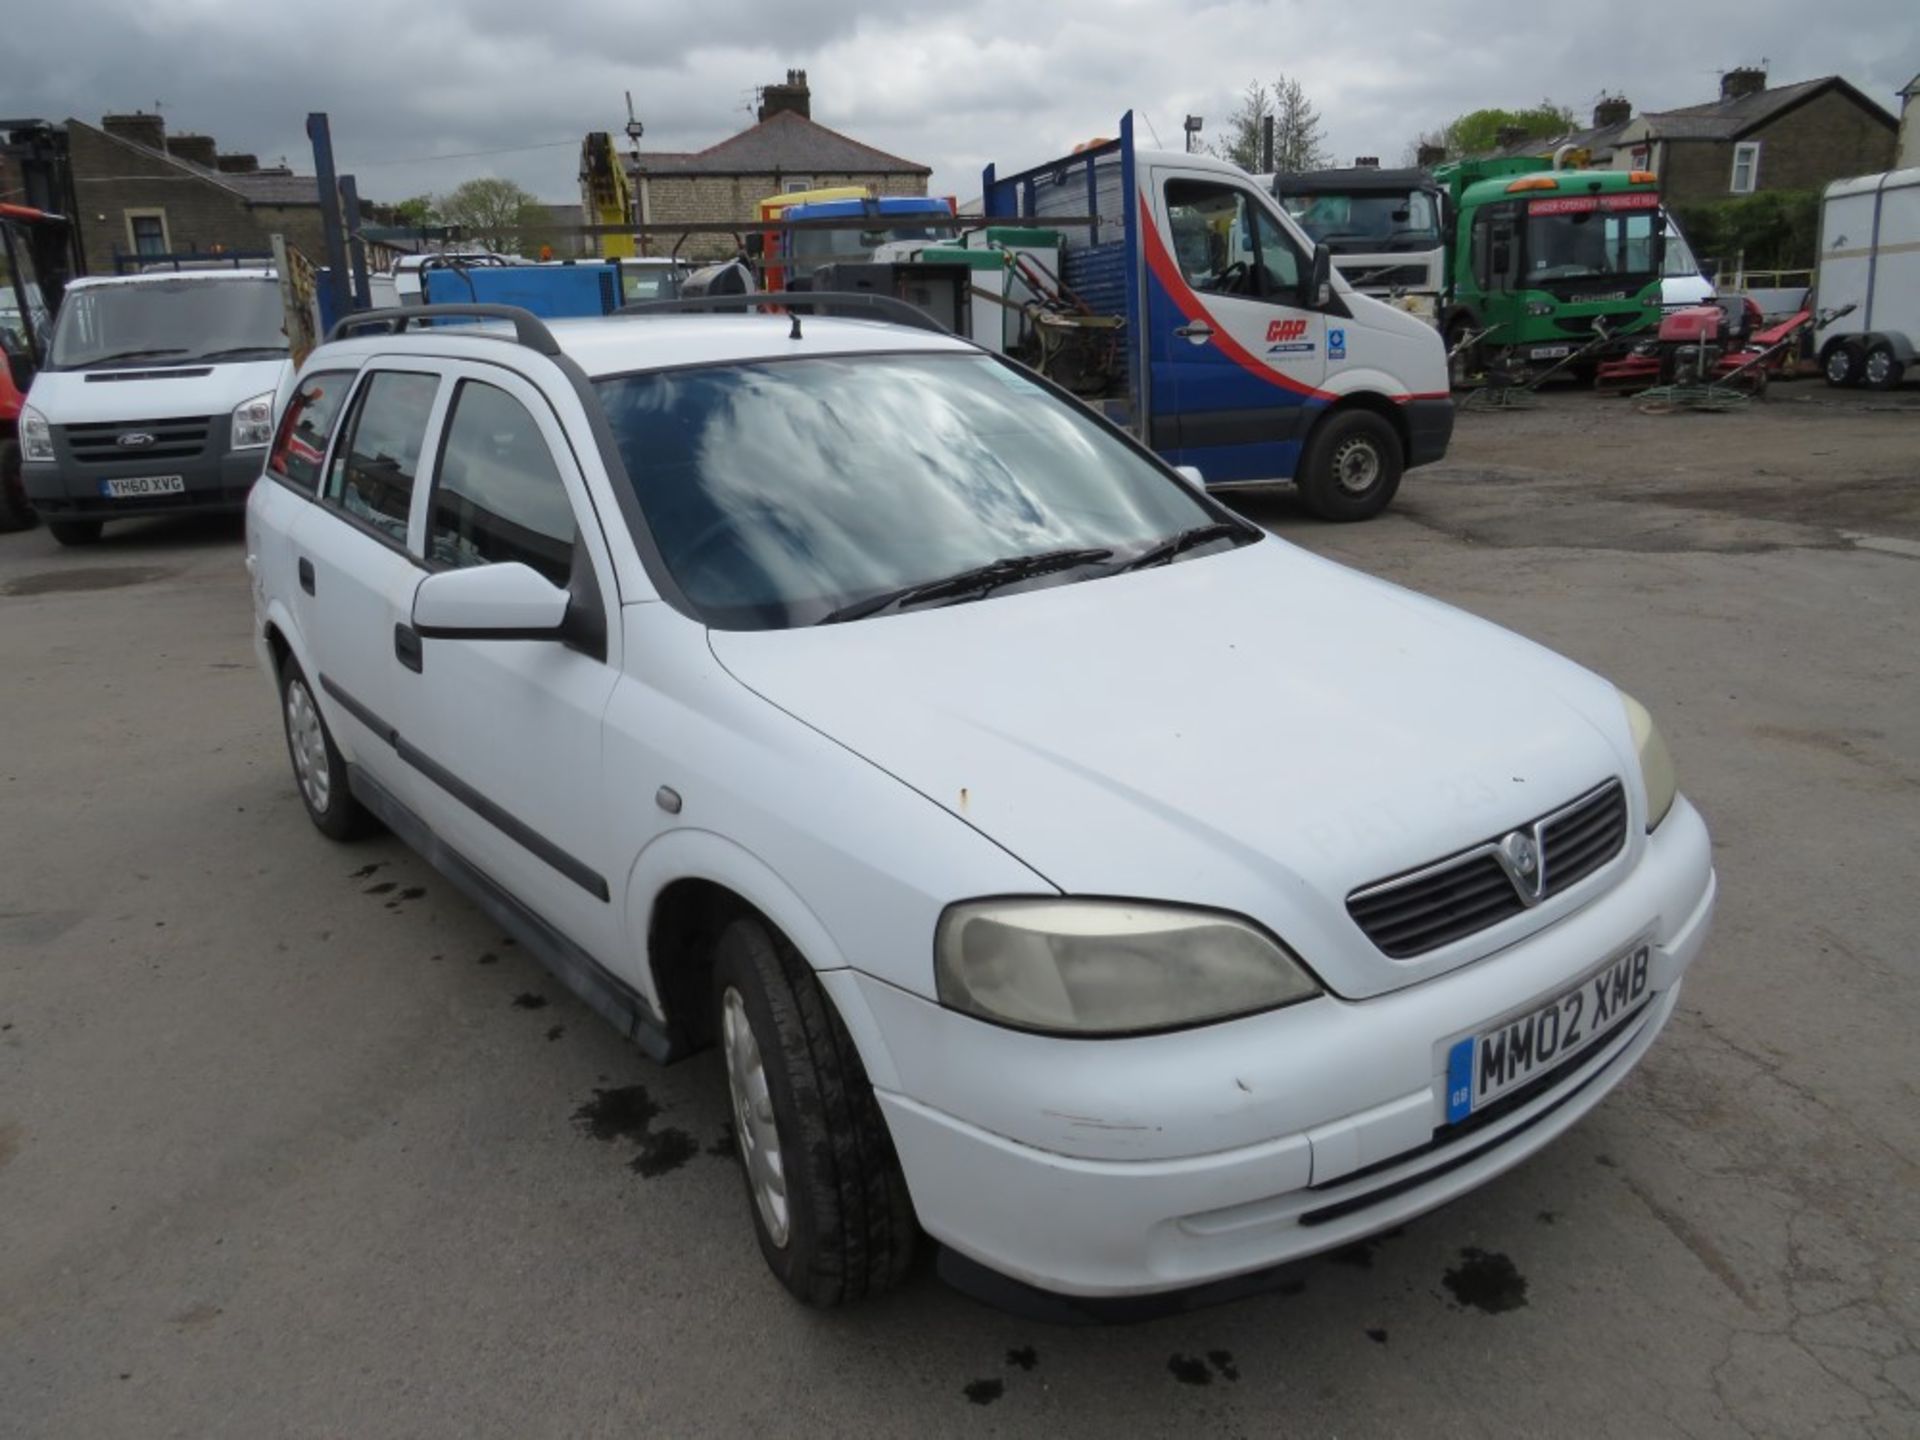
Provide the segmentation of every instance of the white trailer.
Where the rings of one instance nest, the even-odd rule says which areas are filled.
[[[1920,334],[1920,167],[1836,181],[1826,189],[1822,208],[1816,293],[1822,310],[1853,309],[1824,327],[1820,341],[1820,360],[1829,385],[1892,389],[1916,363]]]

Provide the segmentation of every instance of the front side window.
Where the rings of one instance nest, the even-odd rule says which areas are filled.
[[[324,499],[402,547],[406,541],[411,497],[421,455],[428,417],[441,381],[433,374],[377,370],[369,375],[360,392],[346,438],[337,449],[329,467]]]
[[[560,473],[534,418],[518,400],[493,385],[465,380],[456,392],[447,426],[429,513],[428,560],[437,565],[461,567],[509,561],[525,563],[559,586],[568,585],[576,533],[573,511]]]
[[[1734,145],[1732,172],[1730,188],[1733,193],[1744,194],[1753,192],[1757,185],[1757,175],[1761,148],[1759,142],[1742,142]]]
[[[597,389],[652,538],[673,578],[702,619],[721,628],[759,629],[811,624],[850,604],[990,563],[1067,550],[1111,549],[1117,559],[1222,517],[1140,453],[1090,417],[1001,362],[971,355],[884,355],[722,365],[603,379]]]
[[[305,491],[313,492],[317,487],[328,441],[354,378],[355,371],[319,371],[303,378],[295,389],[279,427],[268,461],[268,468]]]
[[[1283,304],[1296,304],[1302,264],[1298,251],[1279,225],[1240,187],[1210,182],[1172,179],[1166,186],[1167,209],[1175,259],[1186,281],[1195,291],[1239,296]]]

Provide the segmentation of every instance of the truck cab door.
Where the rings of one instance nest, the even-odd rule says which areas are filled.
[[[1171,463],[1198,466],[1209,483],[1290,478],[1307,433],[1329,398],[1323,388],[1329,365],[1345,359],[1345,307],[1337,290],[1323,309],[1306,292],[1312,254],[1256,188],[1216,172],[1165,167],[1151,173],[1153,224],[1143,226],[1153,378],[1154,445]]]

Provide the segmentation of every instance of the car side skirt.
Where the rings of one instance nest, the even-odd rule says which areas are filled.
[[[348,764],[348,784],[353,797],[474,902],[574,994],[657,1063],[666,1064],[683,1057],[691,1050],[654,1011],[645,997],[521,903],[442,839],[426,822],[361,767]]]

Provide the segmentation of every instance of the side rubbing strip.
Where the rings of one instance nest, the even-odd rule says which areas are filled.
[[[610,888],[605,878],[514,816],[400,736],[396,730],[323,674],[319,679],[324,691],[359,721],[391,745],[402,760],[529,852],[604,903],[610,900]]]

